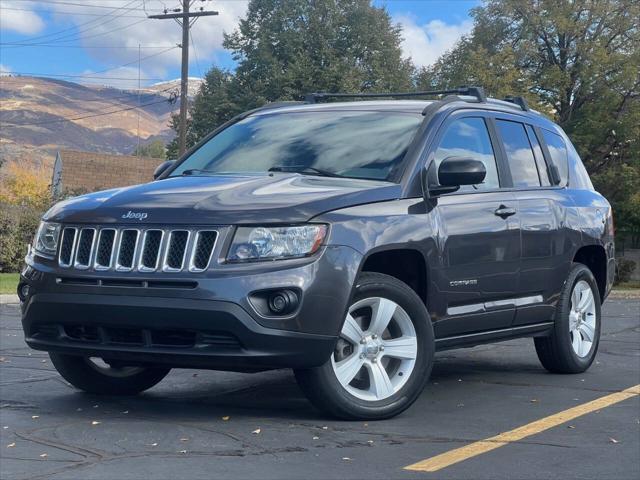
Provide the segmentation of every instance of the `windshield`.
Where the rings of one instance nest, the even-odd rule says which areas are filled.
[[[422,120],[419,114],[360,111],[332,111],[328,112],[316,112],[268,114],[247,117],[223,130],[195,151],[172,172],[171,176],[246,173],[255,173],[271,171],[292,171],[312,175],[337,176],[382,180],[392,179],[400,169],[405,153]]]

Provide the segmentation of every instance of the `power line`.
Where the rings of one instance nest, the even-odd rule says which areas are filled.
[[[100,22],[100,18],[96,18],[73,26],[59,31],[34,37],[29,38],[25,40],[25,43],[30,43],[34,40],[38,40],[50,37],[54,37],[62,33],[67,32],[71,30],[75,30],[83,26],[96,22]],[[126,13],[126,7],[140,0],[131,0],[126,4],[120,7],[111,7],[111,12],[102,14],[104,15],[101,16],[105,17],[109,16],[110,13],[125,9]],[[89,29],[78,31],[73,34],[81,33],[83,31],[91,30]],[[118,16],[114,17],[118,19]]]
[[[18,42],[11,42],[1,43],[0,41],[0,48],[5,47],[15,46],[38,47],[63,48],[71,48],[94,49],[137,49],[137,46],[121,45],[112,45],[108,46],[104,45],[67,45],[53,44],[41,43],[25,44]],[[160,45],[156,46],[141,46],[142,49],[159,49],[172,47],[170,45]]]
[[[86,16],[93,16],[100,17],[113,15],[109,13],[91,13],[87,12],[65,11],[56,10],[51,13],[63,15]],[[8,7],[0,6],[0,10],[22,11],[31,12],[37,11],[37,9],[18,8],[14,7]],[[122,17],[129,18],[146,18],[146,15],[125,15]],[[139,11],[137,8],[135,11]]]
[[[132,110],[143,107],[148,106],[154,105],[162,103],[172,103],[171,99],[166,100],[151,102],[137,106],[133,106],[102,113],[87,115],[71,118],[63,118],[55,120],[20,124],[10,123],[6,123],[2,122],[4,127],[12,127],[35,126],[62,122],[69,121],[73,121],[80,120],[88,118],[92,118],[109,115],[120,112]]]
[[[87,8],[110,9],[116,8],[112,6],[111,7],[103,5],[99,5],[83,3],[65,1],[51,0],[47,0],[45,4],[56,5],[64,5],[77,6]],[[13,0],[13,2],[28,2],[33,3],[33,0]],[[146,9],[149,10],[158,11],[162,11],[162,9],[154,8],[156,9]],[[140,8],[136,8],[137,11],[144,11],[144,9]],[[38,5],[38,7],[42,7],[42,5]]]
[[[74,78],[102,79],[115,80],[127,80],[136,81],[139,79],[136,77],[117,77],[101,76],[79,75],[52,74],[50,73],[28,72],[15,72],[13,71],[9,74],[20,76],[29,76],[43,78],[51,77]],[[163,81],[163,78],[141,78],[142,81]]]

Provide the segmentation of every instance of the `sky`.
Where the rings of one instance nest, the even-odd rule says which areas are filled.
[[[145,15],[161,13],[166,8],[171,10],[179,5],[179,0],[0,0],[0,75],[9,73],[52,77],[82,83],[95,83],[130,89],[180,77],[180,50],[176,45],[181,42],[181,28],[172,20],[147,19]],[[386,7],[394,21],[403,27],[403,54],[419,66],[431,64],[473,26],[468,11],[479,4],[479,0],[372,0],[375,5]],[[201,77],[213,65],[234,69],[233,59],[222,47],[223,33],[233,31],[246,11],[248,0],[195,0],[193,7],[219,11],[219,15],[199,18],[192,29],[190,52],[190,77]]]

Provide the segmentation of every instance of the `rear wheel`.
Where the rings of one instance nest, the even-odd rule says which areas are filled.
[[[410,406],[421,392],[429,376],[433,362],[434,344],[433,330],[429,316],[422,301],[407,285],[390,276],[365,272],[359,279],[353,301],[348,310],[340,336],[332,356],[325,365],[313,369],[296,371],[296,376],[302,389],[317,407],[337,417],[352,419],[383,419],[396,415]]]
[[[131,366],[123,365],[96,357],[87,357],[50,353],[50,357],[54,366],[64,379],[77,388],[89,393],[113,395],[135,395],[156,385],[169,373],[170,368]]]
[[[598,348],[601,328],[601,305],[599,293],[595,279],[589,268],[582,264],[574,264],[569,274],[558,303],[554,328],[552,334],[548,337],[534,338],[535,345],[538,356],[543,366],[548,370],[555,373],[580,373],[586,371],[594,360]]]

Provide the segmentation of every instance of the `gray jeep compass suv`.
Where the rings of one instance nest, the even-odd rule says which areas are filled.
[[[450,91],[421,92],[412,96],[442,95],[439,100],[397,100],[405,95],[310,94],[305,102],[273,104],[241,115],[219,128],[178,160],[160,165],[154,182],[84,195],[58,203],[45,214],[28,255],[19,286],[26,343],[33,348],[48,351],[56,368],[65,379],[83,391],[106,394],[135,394],[156,385],[173,368],[199,368],[248,372],[292,367],[303,391],[318,408],[341,418],[382,419],[398,414],[413,403],[429,379],[435,351],[532,336],[541,365],[554,373],[583,373],[595,359],[601,328],[601,304],[610,290],[614,273],[613,225],[610,204],[594,189],[579,157],[565,133],[548,119],[530,110],[522,98],[487,99],[480,87],[463,87]],[[329,97],[356,97],[330,103]],[[393,100],[371,99],[389,95]]]

